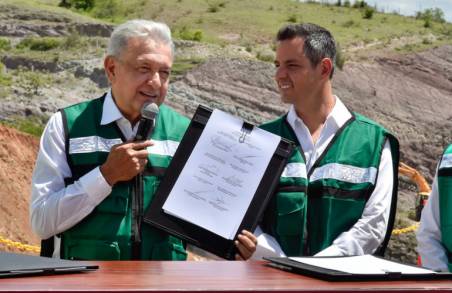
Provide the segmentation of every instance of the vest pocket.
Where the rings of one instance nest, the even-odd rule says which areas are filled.
[[[125,215],[127,211],[128,205],[128,198],[113,193],[109,195],[96,207],[97,211],[104,213]]]
[[[187,254],[185,250],[182,245],[183,244],[178,243],[174,243],[168,242],[164,241],[166,242],[162,242],[154,244],[152,252],[152,260],[186,260],[187,256]]]
[[[360,200],[337,198],[330,196],[324,196],[322,197],[310,199],[309,210],[308,230],[309,240],[309,250],[311,254],[315,254],[331,245],[334,240],[343,232],[348,230],[361,218],[365,205],[365,200]]]
[[[277,194],[277,209],[276,230],[277,234],[282,235],[302,235],[303,231],[305,215],[305,199],[301,193],[289,192],[281,192]]]
[[[67,246],[67,252],[66,259],[83,260],[120,260],[120,251],[119,246],[117,242],[113,242],[98,240],[74,240]]]

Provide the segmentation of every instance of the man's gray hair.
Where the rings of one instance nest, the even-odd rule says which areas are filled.
[[[148,20],[136,19],[134,20],[130,20],[116,27],[113,31],[108,44],[107,55],[117,57],[119,57],[122,52],[127,46],[128,40],[131,38],[149,38],[158,43],[170,46],[172,58],[174,55],[174,44],[171,37],[171,32],[169,28],[166,24]]]

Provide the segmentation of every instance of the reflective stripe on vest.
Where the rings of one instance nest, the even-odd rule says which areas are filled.
[[[86,137],[71,138],[69,141],[69,154],[91,153],[94,152],[109,152],[114,145],[122,143],[122,140],[119,138],[111,139],[107,139],[102,137],[96,136],[90,136]]]
[[[333,179],[356,184],[360,183],[364,183],[368,182],[372,184],[375,184],[377,173],[377,168],[374,167],[364,168],[336,163],[330,163],[317,168],[313,172],[310,178],[310,183],[322,179]]]
[[[98,136],[89,136],[87,137],[71,138],[69,141],[69,154],[76,154],[98,152],[110,152],[110,150],[114,145],[122,143],[122,140],[118,138],[114,139],[109,139]],[[153,140],[154,145],[147,148],[148,151],[153,154],[173,157],[175,152],[179,146],[179,142],[170,140],[159,141],[157,140]]]
[[[153,140],[151,141],[155,144],[147,148],[148,152],[154,154],[164,156],[168,156],[173,157],[179,145],[179,142],[170,140],[158,141],[160,140]]]
[[[304,178],[305,179],[307,178],[306,165],[303,163],[288,163],[283,171],[281,175],[281,177]]]
[[[448,154],[445,154],[442,159],[440,164],[439,169],[447,168],[451,168],[452,166],[452,153]]]

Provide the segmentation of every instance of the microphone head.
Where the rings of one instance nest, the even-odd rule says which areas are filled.
[[[159,113],[159,107],[154,103],[145,103],[141,109],[141,114],[142,118],[153,120],[155,120],[157,117]]]

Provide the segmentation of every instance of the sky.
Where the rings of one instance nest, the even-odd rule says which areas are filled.
[[[378,11],[384,10],[384,12],[396,12],[402,15],[414,16],[417,11],[422,11],[428,8],[440,8],[444,13],[445,18],[447,22],[452,22],[452,0],[365,0],[370,6],[374,6],[376,3]],[[328,0],[328,2],[333,3],[337,2],[337,0]],[[356,1],[352,0],[349,2],[353,3]],[[324,0],[318,2],[324,2]],[[341,1],[344,2],[344,0]]]
[[[384,9],[385,12],[391,12],[396,11],[400,14],[405,15],[409,15],[413,16],[418,11],[422,11],[428,8],[440,8],[444,13],[446,21],[452,22],[452,0],[396,0],[398,1],[390,0],[366,0],[367,3],[372,6],[376,3],[378,10]]]

